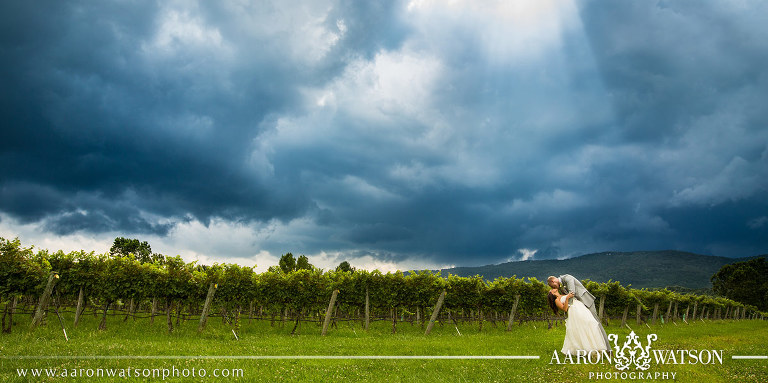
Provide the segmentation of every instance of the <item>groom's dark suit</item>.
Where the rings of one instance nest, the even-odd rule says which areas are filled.
[[[583,285],[578,279],[569,274],[566,274],[559,276],[561,286],[568,292],[573,292],[575,298],[582,302],[590,311],[600,325],[603,337],[608,348],[610,351],[611,347],[606,333],[603,328],[595,308],[595,298]]]

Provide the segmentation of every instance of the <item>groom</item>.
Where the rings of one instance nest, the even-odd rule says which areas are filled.
[[[611,348],[609,340],[594,306],[595,298],[583,285],[578,279],[569,274],[564,274],[558,277],[548,276],[547,283],[551,288],[559,290],[562,285],[566,293],[573,292],[575,298],[582,302],[590,311],[599,324],[605,342],[609,350],[611,350]]]

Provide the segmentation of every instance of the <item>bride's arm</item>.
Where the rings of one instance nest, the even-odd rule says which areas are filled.
[[[568,308],[568,305],[567,300],[566,298],[566,303],[563,303],[560,298],[561,297],[557,297],[557,298],[555,301],[557,307],[561,310],[567,312]]]
[[[568,311],[569,307],[568,301],[575,295],[573,292],[570,292],[567,296],[567,297],[564,303],[561,304],[561,309],[566,312]],[[560,301],[560,299],[556,300],[559,301]]]

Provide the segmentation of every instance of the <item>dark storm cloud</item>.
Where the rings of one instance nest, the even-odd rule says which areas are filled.
[[[758,2],[747,2],[737,5],[713,2],[707,3],[684,1],[649,3],[623,3],[607,5],[592,1],[582,6],[581,15],[601,72],[607,86],[613,91],[618,122],[622,127],[622,133],[627,139],[661,141],[668,137],[680,137],[682,129],[692,128],[696,118],[711,115],[730,106],[728,99],[736,97],[741,103],[732,117],[747,120],[746,129],[761,130],[765,128],[766,112],[757,106],[759,96],[766,93],[765,63],[768,59],[768,53],[761,41],[766,34],[761,20],[768,10],[765,4]]]
[[[537,250],[536,258],[562,257],[593,251],[668,248],[732,256],[768,252],[768,200],[768,113],[762,105],[768,93],[768,51],[763,43],[765,4],[748,2],[735,6],[687,2],[635,3],[592,2],[498,6],[482,3],[290,2],[144,4],[52,2],[44,13],[39,3],[4,2],[0,30],[2,140],[0,144],[0,211],[23,223],[38,223],[54,234],[117,232],[169,234],[175,224],[216,219],[254,225],[276,225],[253,245],[274,254],[331,252],[397,263],[418,257],[434,263],[481,264],[522,257],[521,249]]]
[[[311,67],[287,52],[280,35],[265,36],[227,28],[235,10],[219,9],[222,18],[209,26],[195,17],[195,9],[177,10],[156,4],[136,5],[105,3],[52,2],[44,13],[40,4],[4,3],[2,40],[4,137],[2,147],[3,209],[24,221],[39,220],[49,214],[70,214],[54,224],[56,232],[120,230],[154,231],[155,225],[133,225],[142,209],[172,218],[191,214],[202,221],[216,215],[230,219],[288,219],[301,214],[311,203],[301,188],[290,187],[250,161],[253,140],[265,129],[264,120],[296,105],[299,85],[310,80],[322,83],[334,58]],[[125,202],[125,192],[135,193],[134,207],[106,212],[99,206]],[[77,209],[101,211],[74,225]],[[88,194],[91,198],[71,201],[77,194]],[[242,20],[240,26],[246,28],[256,26]],[[239,45],[230,48],[228,38]],[[45,196],[55,190],[56,198]],[[15,187],[13,183],[23,183],[23,188]],[[265,19],[275,15],[259,14]],[[297,26],[288,24],[286,30]]]
[[[433,117],[446,125],[443,147],[416,146],[407,140],[427,134],[434,120],[420,124],[417,117],[407,115],[405,132],[349,118],[346,108],[359,110],[366,105],[337,106],[329,123],[321,112],[295,124],[330,124],[330,136],[344,136],[344,142],[302,146],[303,159],[288,159],[289,154],[273,157],[276,165],[304,171],[305,182],[315,188],[314,197],[333,212],[335,220],[323,222],[342,234],[333,245],[337,248],[375,247],[402,253],[434,255],[442,262],[491,262],[517,256],[520,248],[539,249],[538,257],[568,256],[590,251],[674,248],[720,255],[743,255],[766,251],[765,226],[754,224],[768,213],[764,197],[768,153],[765,111],[757,106],[766,92],[765,48],[754,43],[763,29],[749,13],[761,5],[749,5],[739,14],[720,9],[679,5],[585,3],[579,9],[583,30],[567,30],[563,37],[564,48],[532,66],[513,61],[504,66],[493,65],[483,53],[480,34],[462,30],[461,38],[427,38],[413,45],[428,45],[444,66],[435,91],[430,95],[440,111]],[[412,172],[412,180],[392,176],[398,166]],[[491,180],[469,180],[492,167]],[[439,20],[451,36],[451,20]],[[466,155],[470,164],[456,160]],[[343,86],[330,89],[342,93]]]
[[[580,12],[601,76],[611,96],[617,126],[615,142],[642,148],[642,156],[629,166],[601,169],[600,173],[617,195],[629,193],[624,205],[653,215],[658,223],[663,223],[664,231],[649,233],[658,245],[724,255],[751,254],[766,251],[765,230],[748,228],[747,222],[768,214],[768,202],[765,198],[768,161],[768,113],[759,105],[768,93],[768,49],[760,42],[767,33],[761,18],[768,12],[765,3],[747,2],[737,5],[684,2],[584,4]]]

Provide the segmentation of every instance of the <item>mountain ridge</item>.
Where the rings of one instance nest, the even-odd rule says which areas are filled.
[[[498,277],[533,277],[544,282],[549,275],[571,274],[582,280],[587,279],[598,282],[618,281],[624,286],[630,285],[634,288],[661,288],[669,286],[677,286],[694,289],[712,288],[710,278],[725,265],[765,256],[761,255],[752,257],[732,258],[698,254],[675,250],[662,250],[660,251],[643,251],[623,252],[611,251],[587,254],[562,260],[536,260],[512,261],[498,264],[472,267],[456,267],[439,270],[443,275],[452,274],[462,276],[482,275],[486,280],[492,280]]]

